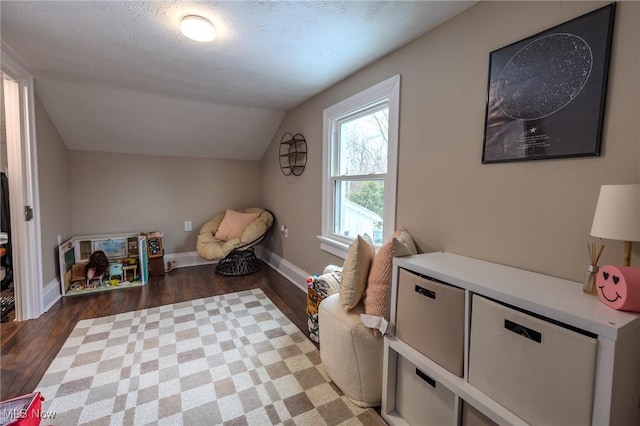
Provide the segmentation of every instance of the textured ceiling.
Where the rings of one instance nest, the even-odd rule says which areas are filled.
[[[368,64],[412,40],[470,6],[474,2],[390,1],[221,1],[209,2],[149,1],[0,1],[2,47],[15,54],[35,76],[37,93],[69,149],[259,160],[267,148],[285,112]],[[181,35],[179,28],[181,17],[196,13],[211,20],[217,28],[217,39],[211,43],[196,43]]]

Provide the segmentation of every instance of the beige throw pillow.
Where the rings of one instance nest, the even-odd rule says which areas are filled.
[[[376,253],[372,263],[363,300],[365,314],[370,315],[384,317],[388,322],[390,315],[392,268],[393,257],[400,257],[410,255],[417,254],[417,250],[411,236],[403,229],[399,229],[392,236]],[[374,334],[379,335],[378,331],[374,329]]]
[[[260,213],[243,213],[231,210],[226,210],[226,213],[215,234],[215,238],[221,241],[227,241],[236,238],[240,238],[243,232],[249,224],[257,219]]]
[[[375,252],[374,246],[369,236],[365,234],[362,236],[358,235],[354,240],[349,247],[345,261],[343,266],[342,279],[340,290],[340,301],[343,308],[346,311],[353,309],[360,301],[364,292],[367,282],[369,271]]]

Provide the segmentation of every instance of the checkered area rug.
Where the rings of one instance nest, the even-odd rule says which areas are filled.
[[[181,425],[290,425],[385,424],[375,411],[356,407],[334,386],[322,368],[318,349],[275,306],[261,290],[256,289],[79,322],[48,369],[38,387],[45,399],[42,410],[56,413],[52,425]]]

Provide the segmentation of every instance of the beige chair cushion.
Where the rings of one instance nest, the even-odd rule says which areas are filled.
[[[342,281],[340,289],[340,301],[345,311],[351,310],[360,302],[366,286],[370,268],[375,252],[374,246],[369,236],[365,234],[364,236],[359,235],[355,238],[349,247],[343,267],[343,272]]]
[[[240,237],[241,244],[248,244],[258,239],[266,233],[272,225],[274,221],[274,217],[271,212],[260,208],[249,208],[242,211],[249,214],[257,213],[258,217],[252,222],[247,225]]]
[[[357,405],[363,407],[380,406],[382,397],[383,348],[384,341],[383,337],[376,337],[361,323],[360,316],[363,312],[363,305],[359,304],[349,312],[345,312],[340,301],[339,294],[333,294],[322,301],[319,306],[319,331],[321,360],[327,374],[336,385],[349,398]]]
[[[196,247],[199,256],[205,259],[212,260],[218,260],[223,258],[236,248],[240,250],[250,247],[252,242],[254,242],[267,232],[272,225],[274,220],[273,216],[269,211],[259,208],[248,208],[238,213],[258,214],[257,218],[248,224],[240,236],[224,241],[218,238],[216,233],[226,215],[226,211],[213,217],[203,225],[197,238]]]
[[[243,213],[227,209],[225,214],[218,228],[215,233],[215,236],[218,240],[225,241],[231,240],[235,238],[240,238],[245,229],[249,224],[257,219],[259,213]]]
[[[383,317],[388,321],[390,316],[391,290],[392,270],[393,257],[399,257],[416,254],[417,250],[411,236],[403,229],[399,229],[392,236],[378,251],[373,259],[369,274],[366,288],[363,299],[364,310],[367,315]],[[379,330],[374,330],[374,334],[379,334]]]

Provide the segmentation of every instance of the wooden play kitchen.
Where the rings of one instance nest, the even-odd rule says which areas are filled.
[[[149,266],[148,235],[143,233],[125,233],[118,234],[83,236],[73,237],[59,246],[59,260],[61,275],[61,289],[64,296],[90,293],[128,287],[141,286],[147,283],[149,275]],[[96,274],[94,270],[86,268],[90,258],[95,252],[103,252],[108,261],[108,266],[102,274]],[[157,236],[152,237],[157,240]]]

